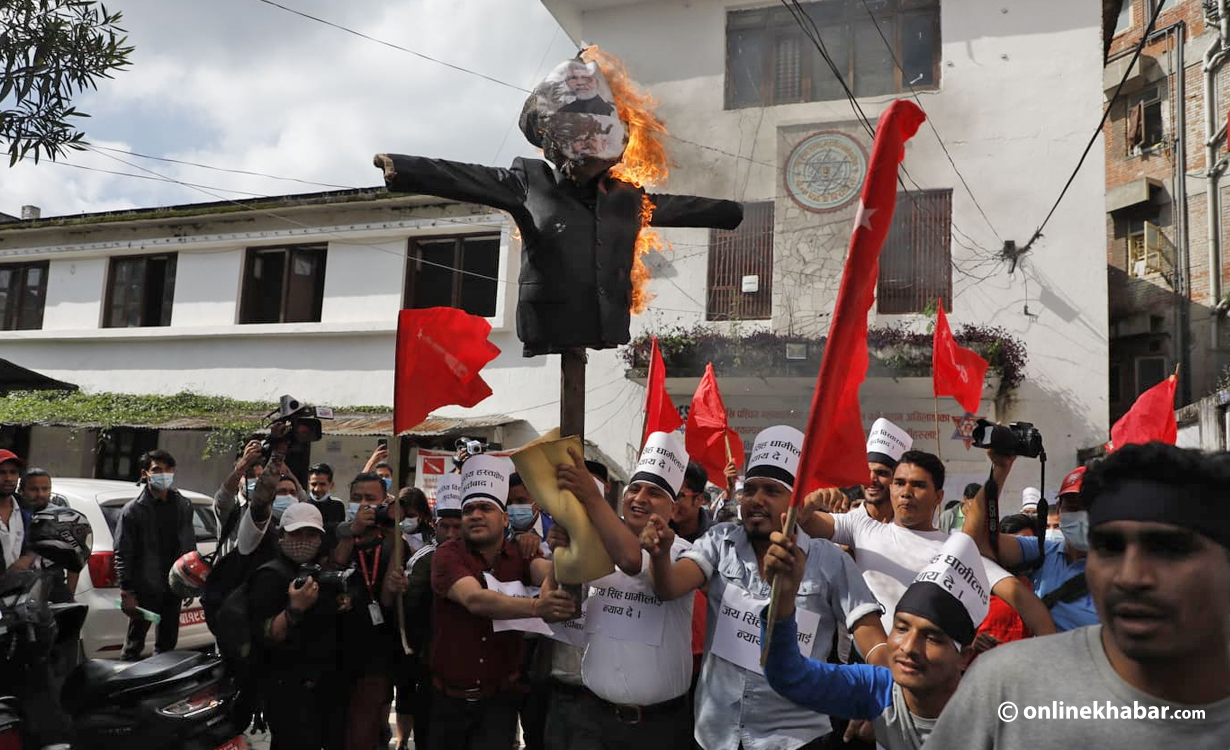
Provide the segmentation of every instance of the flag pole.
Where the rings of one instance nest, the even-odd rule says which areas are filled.
[[[394,500],[394,519],[395,523],[392,559],[389,564],[405,565],[401,562],[403,554],[403,541],[401,529],[402,513],[400,500]],[[404,593],[398,593],[396,599],[398,626],[402,648],[406,655],[411,655],[413,651],[408,642],[406,632],[404,598]]]
[[[778,597],[781,585],[781,577],[776,575],[772,584],[765,628],[765,633],[760,660],[762,668],[766,665],[778,608]],[[795,536],[798,506],[792,503],[789,507],[783,528],[784,535],[793,540]]]
[[[933,397],[936,435],[937,452],[937,456],[942,462],[942,446],[940,438],[940,426],[938,408],[938,396]]]

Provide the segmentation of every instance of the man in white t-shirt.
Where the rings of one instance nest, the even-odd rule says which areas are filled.
[[[579,455],[573,455],[573,465],[558,466],[560,486],[572,492],[583,504],[617,570],[589,584],[586,612],[587,643],[582,660],[583,697],[569,721],[549,723],[546,743],[549,750],[670,750],[689,746],[692,727],[688,696],[692,673],[691,628],[693,597],[664,602],[655,595],[650,576],[649,555],[641,549],[639,536],[651,517],[668,518],[680,491],[688,458],[682,442],[672,434],[657,432],[650,435],[622,500],[624,518],[620,520],[602,495]],[[671,560],[677,560],[691,545],[676,537],[670,549]]]
[[[830,514],[821,510],[800,514],[800,526],[811,536],[826,539],[851,547],[867,584],[887,613],[892,613],[905,590],[940,550],[948,535],[932,526],[933,514],[943,499],[944,465],[935,455],[921,451],[909,451],[902,455],[895,472],[891,489],[894,517],[893,523],[883,524],[860,514]],[[1012,605],[1035,636],[1057,632],[1047,609],[1028,587],[993,561],[983,559],[992,592]],[[838,490],[819,490],[808,497],[808,509],[824,504],[824,497]],[[886,614],[883,621],[886,631],[892,627],[891,614]]]
[[[770,586],[762,574],[770,533],[779,529],[788,507],[798,468],[804,434],[790,426],[773,426],[757,435],[748,465],[740,522],[717,524],[677,560],[672,543],[674,535],[663,519],[652,519],[642,535],[642,544],[650,551],[655,589],[664,600],[692,600],[692,591],[703,586],[708,600],[705,656],[696,694],[695,741],[706,750],[794,750],[824,746],[835,738],[828,716],[803,708],[773,691],[760,666],[760,613],[769,598]],[[880,623],[881,609],[850,557],[828,541],[798,537],[807,559],[795,602],[801,623],[795,636],[806,655],[821,661],[827,657],[837,628],[848,629],[861,652],[886,667],[885,633]]]

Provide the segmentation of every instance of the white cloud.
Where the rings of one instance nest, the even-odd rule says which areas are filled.
[[[288,13],[255,0],[216,0],[206,3],[130,0],[118,4],[135,50],[132,67],[81,98],[79,107],[93,116],[84,122],[88,138],[96,145],[218,166],[355,187],[381,183],[370,156],[384,150],[490,163],[517,116],[525,94]],[[431,56],[529,88],[541,71],[576,51],[537,0],[363,0],[346,4],[321,0],[286,0],[286,5]],[[41,205],[45,216],[216,200],[209,194],[163,182],[102,174],[60,164],[23,162],[5,172],[0,185],[0,211],[15,215],[23,204]],[[143,174],[115,158],[185,182],[266,195],[316,191],[324,188],[146,160],[107,152],[69,154],[68,164]],[[499,164],[532,151],[515,130],[499,154]]]

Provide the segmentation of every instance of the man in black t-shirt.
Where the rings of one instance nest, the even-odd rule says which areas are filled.
[[[291,749],[316,750],[341,750],[345,726],[339,684],[338,611],[349,603],[341,596],[331,599],[312,576],[303,582],[296,581],[300,565],[316,561],[325,535],[320,512],[310,503],[294,503],[281,515],[277,557],[256,570],[249,582],[249,612],[251,619],[253,645],[263,682],[261,691],[265,698],[265,718],[271,731],[271,750]]]

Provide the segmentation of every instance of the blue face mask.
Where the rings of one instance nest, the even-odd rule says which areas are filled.
[[[258,483],[258,479],[250,479],[245,484],[245,492],[246,496],[250,499],[254,494]]]
[[[382,482],[384,486],[386,494],[391,493],[392,483],[392,478],[382,478]]]
[[[346,520],[353,520],[359,511],[361,507],[361,503],[350,502],[347,508],[347,515]]]
[[[1058,529],[1047,529],[1045,533],[1045,540],[1049,542],[1060,542],[1064,540],[1064,536],[1062,530]]]
[[[280,515],[293,503],[298,499],[292,495],[277,495],[273,504],[273,512]]]
[[[401,521],[401,529],[404,534],[411,535],[417,532],[419,525],[419,519],[415,517],[413,518],[406,518]]]
[[[517,531],[527,531],[533,526],[535,519],[535,514],[532,506],[519,504],[508,506],[507,511],[511,528]]]
[[[1088,550],[1088,514],[1086,510],[1076,512],[1062,512],[1060,518],[1060,528],[1066,543],[1074,549],[1083,552]]]

